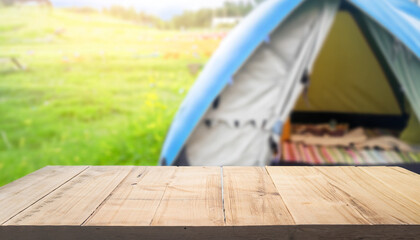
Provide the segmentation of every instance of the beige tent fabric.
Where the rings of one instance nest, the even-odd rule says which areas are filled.
[[[191,165],[204,165],[208,166],[231,165],[238,165],[251,166],[265,164],[265,162],[261,162],[261,160],[269,159],[269,154],[270,154],[268,141],[269,133],[265,131],[262,131],[250,124],[237,128],[233,128],[223,121],[215,121],[211,127],[207,127],[204,123],[198,127],[191,138],[197,141],[189,141],[187,148],[187,153],[188,159]]]
[[[190,165],[266,165],[270,159],[272,154],[269,148],[269,139],[272,134],[271,130],[276,122],[283,121],[290,112],[303,87],[300,81],[304,72],[310,69],[334,19],[339,4],[338,0],[322,0],[318,1],[307,1],[301,6],[272,33],[269,42],[263,43],[234,76],[232,84],[226,87],[219,97],[219,105],[216,109],[210,108],[192,134],[186,144],[186,155]],[[204,122],[211,122],[210,126]]]

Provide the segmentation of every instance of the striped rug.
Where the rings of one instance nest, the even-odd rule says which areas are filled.
[[[389,150],[365,149],[358,149],[350,147],[329,147],[309,145],[305,145],[301,143],[287,142],[283,142],[282,147],[282,161],[290,163],[304,163],[316,165],[389,165],[409,163],[420,163],[420,152],[403,152],[395,150],[389,151]]]

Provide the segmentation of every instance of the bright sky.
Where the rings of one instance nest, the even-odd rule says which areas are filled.
[[[167,19],[177,14],[182,13],[182,11],[190,9],[196,9],[204,7],[215,7],[220,6],[227,0],[51,0],[54,6],[60,7],[83,6],[87,6],[97,8],[101,8],[116,5],[129,6],[133,6],[137,9],[146,12],[157,15],[165,19]],[[240,0],[233,0],[238,1]]]

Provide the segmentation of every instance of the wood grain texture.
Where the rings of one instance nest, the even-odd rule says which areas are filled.
[[[5,223],[5,225],[81,225],[109,195],[126,176],[133,167],[90,167],[85,171],[66,183],[59,188],[14,217]],[[55,181],[53,178],[49,181]]]
[[[158,207],[169,184],[174,177],[175,172],[177,168],[173,167],[162,168],[156,167],[135,167],[129,175],[95,213],[84,225],[105,226],[148,226],[152,221]]]
[[[220,167],[178,167],[166,188],[164,194],[151,223],[154,226],[219,226],[224,224],[222,203],[221,182],[221,174]]]
[[[369,224],[368,220],[364,218],[362,212],[374,214],[367,206],[363,205],[351,197],[349,193],[337,188],[332,184],[320,173],[313,167],[267,167],[267,169],[280,195],[281,195],[296,223],[297,224]]]
[[[316,170],[322,173],[329,182],[337,189],[348,193],[351,198],[359,205],[369,209],[369,212],[360,211],[362,215],[372,224],[420,224],[420,205],[412,201],[401,194],[397,190],[390,187],[363,171],[361,167],[317,167]]]
[[[264,168],[260,167],[223,167],[224,197],[224,201],[226,220],[226,225],[293,225],[294,222],[289,212],[272,181]]]
[[[324,239],[328,238],[355,239],[373,238],[382,239],[416,239],[420,233],[419,175],[400,168],[388,167],[214,167],[87,167],[49,167],[21,179],[0,189],[0,201],[8,205],[1,205],[0,216],[11,216],[0,228],[0,239],[140,239]],[[8,207],[20,209],[15,215]]]
[[[0,225],[2,224],[11,218],[48,194],[87,168],[87,166],[65,167],[59,166],[56,167],[52,166],[48,166],[30,174],[7,185],[0,188]]]
[[[403,195],[418,204],[420,204],[420,175],[414,173],[402,168],[398,167],[372,167],[368,168],[360,168],[365,172],[369,174],[397,192]]]

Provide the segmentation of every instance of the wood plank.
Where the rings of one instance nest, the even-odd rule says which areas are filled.
[[[397,192],[401,194],[420,205],[420,175],[414,173],[402,168],[398,167],[365,167],[360,169],[369,174]]]
[[[5,223],[5,225],[81,225],[117,186],[129,173],[132,167],[91,167],[68,182],[41,200],[31,206],[10,220]],[[55,181],[53,178],[49,180]]]
[[[85,225],[98,226],[148,226],[152,221],[160,202],[167,187],[174,176],[177,167],[136,167],[104,203],[86,223]]]
[[[41,169],[0,188],[0,206],[8,206],[0,208],[0,225],[2,224],[17,214],[33,204],[81,172],[88,168],[87,166],[82,166],[66,167],[60,166],[56,167],[48,166]]]
[[[277,189],[287,206],[297,225],[298,224],[369,224],[369,221],[359,212],[365,212],[374,215],[375,213],[370,210],[369,207],[361,204],[355,199],[353,199],[349,193],[337,188],[333,185],[321,174],[313,167],[266,167]]]
[[[257,167],[223,167],[224,197],[224,201],[226,220],[227,225],[282,225],[295,224],[287,208],[275,187],[265,168]]]
[[[219,226],[224,224],[221,191],[221,172],[220,167],[177,167],[172,179],[167,186],[162,199],[159,205],[155,215],[151,223],[154,226]]]
[[[389,187],[380,181],[360,169],[362,167],[319,167],[315,169],[323,174],[337,190],[341,190],[349,193],[349,197],[358,202],[358,205],[362,204],[370,209],[370,212],[360,212],[373,224],[420,224],[420,205],[414,202],[402,195],[394,189]],[[376,213],[373,215],[370,213]]]
[[[263,239],[327,239],[332,238],[361,239],[368,238],[387,239],[416,238],[420,233],[419,176],[404,169],[391,167],[223,167],[89,167],[43,195],[0,227],[0,239],[125,239]],[[72,167],[54,173],[49,177],[41,177],[37,172],[0,189],[0,197],[3,192],[31,198],[27,193],[39,194],[34,189],[54,184]],[[9,201],[7,206],[13,206],[14,202]]]

